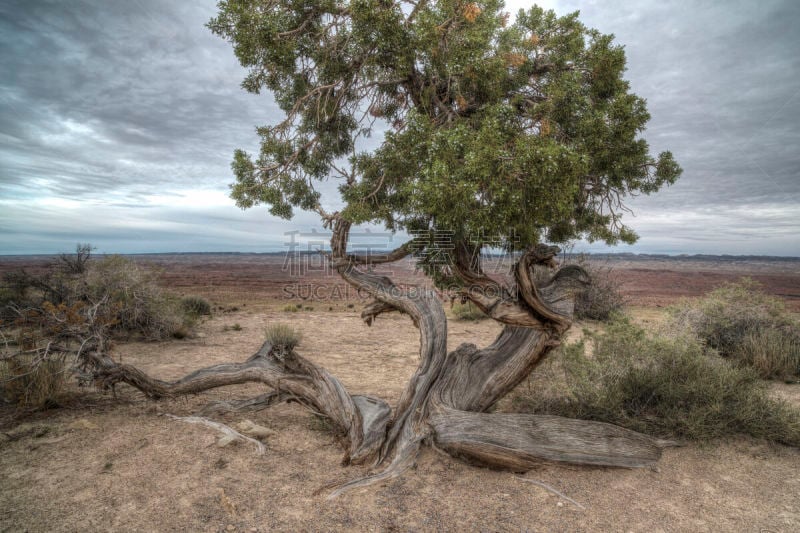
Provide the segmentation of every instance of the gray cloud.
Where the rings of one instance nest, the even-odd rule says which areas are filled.
[[[270,96],[250,96],[238,87],[243,75],[228,44],[211,34],[203,25],[215,12],[215,0],[195,2],[10,0],[0,4],[0,244],[0,253],[68,251],[77,241],[91,241],[105,251],[280,250],[287,230],[311,228],[317,221],[310,214],[288,223],[268,218],[263,208],[242,212],[225,199],[232,149],[256,149],[254,126],[274,122],[280,115]],[[678,184],[653,196],[636,198],[630,203],[638,215],[628,221],[643,237],[636,246],[621,251],[800,254],[800,31],[800,4],[793,2],[583,1],[551,0],[545,3],[561,13],[581,8],[584,23],[616,36],[626,47],[632,91],[647,98],[653,119],[646,134],[654,152],[671,149],[686,171]],[[511,0],[508,10],[515,11],[524,3]],[[332,183],[324,188],[336,203]]]

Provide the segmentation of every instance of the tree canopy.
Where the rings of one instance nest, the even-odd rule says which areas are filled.
[[[623,47],[610,36],[582,25],[577,12],[562,16],[535,6],[510,17],[500,0],[472,2],[450,0],[407,2],[388,0],[221,0],[218,15],[208,23],[213,32],[230,41],[241,64],[250,71],[241,85],[250,92],[270,91],[286,115],[280,123],[258,128],[262,146],[256,157],[237,149],[232,166],[236,177],[231,194],[241,208],[266,203],[273,215],[291,219],[294,207],[326,215],[317,187],[320,180],[337,179],[345,207],[338,215],[353,223],[376,223],[412,233],[446,231],[476,247],[491,245],[517,250],[542,242],[560,243],[580,238],[610,243],[636,241],[636,233],[622,222],[626,199],[640,193],[649,194],[676,180],[682,171],[668,151],[653,157],[641,135],[649,118],[645,100],[633,94],[623,77],[626,63]],[[377,148],[364,151],[361,139],[382,131],[383,139]]]

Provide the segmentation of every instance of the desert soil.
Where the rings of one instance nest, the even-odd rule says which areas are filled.
[[[215,430],[171,418],[165,415],[191,416],[211,401],[244,398],[264,392],[259,386],[243,385],[176,400],[150,401],[131,388],[119,386],[116,395],[84,390],[64,407],[18,418],[7,408],[0,409],[0,491],[0,531],[207,531],[330,530],[629,531],[800,531],[800,450],[744,439],[667,449],[657,468],[632,470],[545,464],[523,476],[477,468],[426,449],[416,468],[389,482],[326,499],[325,486],[365,475],[366,468],[339,465],[343,453],[323,420],[294,403],[254,413],[211,415],[213,419],[233,426],[246,419],[274,430],[263,456],[248,442],[219,447]],[[407,317],[384,315],[369,329],[360,321],[358,302],[346,300],[305,302],[303,311],[284,312],[283,284],[254,272],[239,285],[234,274],[220,262],[216,278],[206,262],[195,270],[170,262],[171,287],[208,296],[221,305],[212,318],[199,325],[194,338],[158,343],[119,343],[115,356],[164,379],[177,378],[201,366],[246,358],[259,347],[265,325],[275,322],[290,323],[304,333],[299,351],[339,377],[351,392],[377,395],[394,402],[417,364],[417,332]],[[452,321],[448,335],[451,349],[463,341],[483,345],[491,342],[500,328],[491,322]],[[695,287],[678,296],[653,285],[654,300],[641,299],[635,311],[640,320],[658,320],[660,304],[703,292]],[[755,272],[775,279],[775,292],[799,292],[797,272]],[[775,393],[800,406],[799,385],[775,385]],[[545,483],[577,502],[579,506],[524,479]],[[692,287],[691,264],[683,277],[685,286]]]

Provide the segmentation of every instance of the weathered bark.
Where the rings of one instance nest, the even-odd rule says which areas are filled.
[[[536,415],[487,413],[494,405],[516,386],[560,343],[561,336],[571,323],[574,286],[586,282],[586,274],[578,267],[561,268],[544,283],[534,284],[532,272],[536,265],[551,264],[557,248],[537,247],[524,254],[514,268],[516,291],[508,290],[484,274],[466,246],[457,247],[455,270],[467,287],[460,294],[506,326],[492,344],[481,350],[469,343],[447,352],[447,322],[441,302],[433,291],[398,287],[389,278],[355,268],[366,261],[346,253],[350,224],[339,217],[332,219],[331,264],[345,281],[373,298],[361,314],[368,326],[382,313],[397,311],[409,315],[419,329],[420,361],[393,410],[381,399],[349,394],[335,377],[294,352],[280,353],[267,344],[244,363],[218,365],[199,370],[175,382],[155,380],[130,365],[118,364],[98,353],[88,356],[97,383],[106,387],[123,381],[153,398],[196,393],[221,386],[249,382],[264,383],[273,392],[223,407],[233,409],[261,409],[282,400],[296,400],[330,419],[345,449],[344,463],[372,463],[378,470],[373,474],[338,487],[331,495],[396,476],[413,464],[421,446],[427,443],[454,456],[492,467],[524,471],[545,460],[584,464],[629,467],[650,465],[659,459],[664,442],[609,424]],[[401,248],[387,256],[404,256],[409,247]]]
[[[94,380],[100,387],[107,388],[119,383],[126,383],[138,389],[152,399],[192,394],[228,385],[252,382],[263,383],[281,394],[281,398],[294,400],[329,418],[346,451],[343,463],[363,463],[376,456],[383,443],[391,410],[388,404],[380,399],[366,396],[350,395],[339,381],[325,370],[293,352],[274,351],[269,343],[265,343],[258,352],[243,363],[220,364],[198,370],[178,380],[170,382],[154,379],[130,365],[116,363],[107,357],[96,354],[88,355],[95,367]],[[259,399],[271,404],[271,400],[261,397]]]

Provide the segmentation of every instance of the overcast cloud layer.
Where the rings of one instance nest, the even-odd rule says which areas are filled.
[[[7,0],[0,5],[0,213],[0,254],[70,251],[76,242],[90,242],[105,252],[228,251],[277,251],[285,248],[287,231],[309,229],[319,224],[315,216],[302,213],[291,223],[270,218],[263,206],[243,212],[227,196],[227,185],[232,179],[229,164],[233,148],[256,149],[255,126],[275,122],[281,116],[269,95],[251,96],[238,87],[243,75],[230,46],[203,27],[215,11],[215,1],[74,1]],[[632,90],[647,99],[652,117],[646,136],[654,152],[671,149],[684,169],[682,180],[667,190],[631,201],[637,216],[629,222],[641,235],[639,244],[612,249],[635,252],[800,255],[800,21],[800,2],[671,2],[660,0],[581,2],[559,0],[541,3],[561,14],[580,8],[585,24],[615,35],[626,46]],[[508,3],[511,13],[528,4],[517,0]]]

